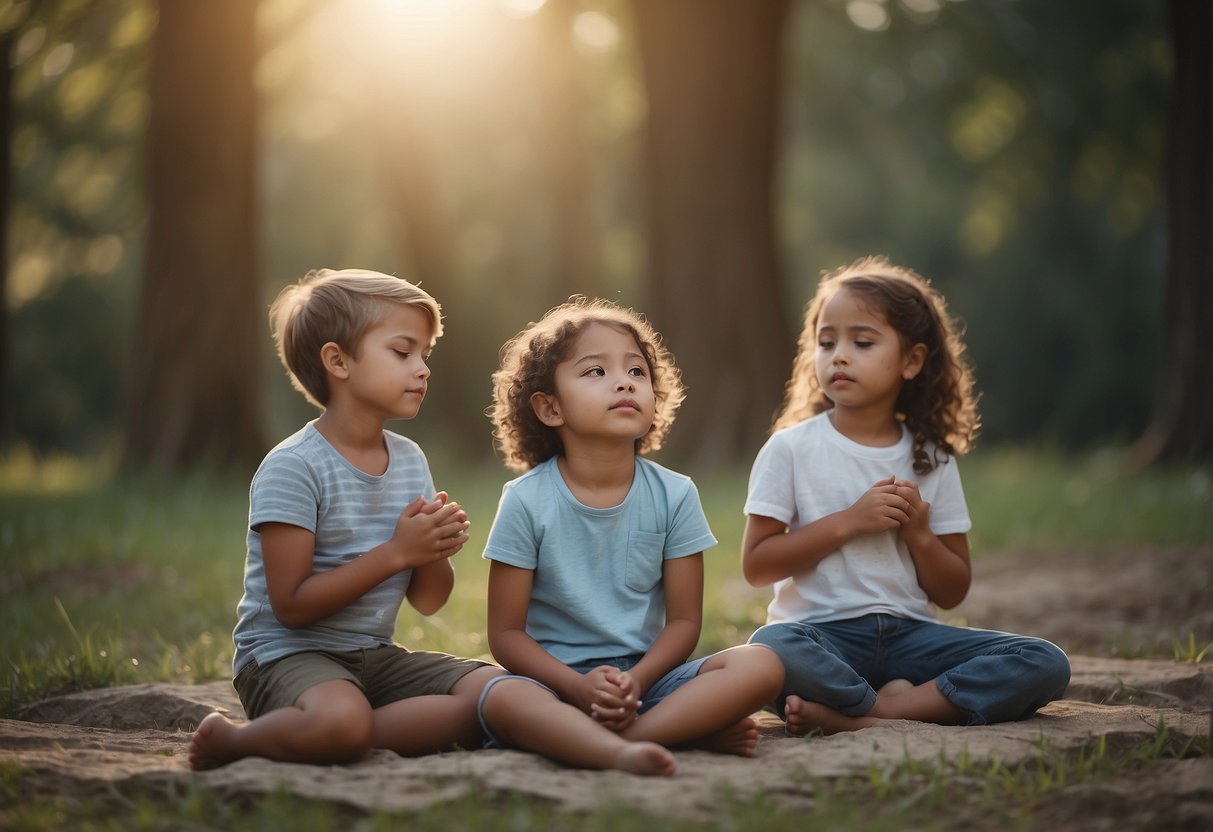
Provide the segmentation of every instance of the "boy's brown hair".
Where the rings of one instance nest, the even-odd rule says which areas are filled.
[[[391,302],[414,306],[427,315],[431,323],[431,347],[442,333],[441,308],[431,295],[404,279],[373,271],[357,269],[320,269],[310,271],[298,282],[283,289],[270,307],[269,319],[278,355],[293,385],[311,403],[322,409],[327,406],[330,394],[326,371],[321,360],[321,349],[326,342],[336,343],[343,351],[356,356],[363,336],[383,315],[382,303]]]

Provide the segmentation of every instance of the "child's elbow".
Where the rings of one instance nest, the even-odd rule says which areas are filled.
[[[438,596],[422,593],[418,593],[417,597],[409,597],[409,603],[418,613],[424,616],[429,616],[438,612],[445,604],[447,600],[447,595]]]
[[[314,621],[314,617],[308,614],[303,609],[286,607],[273,607],[274,615],[281,624],[288,629],[295,630],[302,629],[310,625]]]
[[[742,570],[743,576],[747,583],[753,587],[759,588],[769,586],[775,580],[768,576],[752,558],[743,556],[742,561]]]
[[[937,607],[946,610],[950,610],[960,605],[967,596],[970,586],[970,582],[966,580],[962,583],[942,591],[936,593],[931,599]]]

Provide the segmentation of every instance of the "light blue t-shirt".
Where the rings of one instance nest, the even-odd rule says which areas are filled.
[[[254,657],[260,665],[299,652],[314,650],[349,651],[391,644],[398,613],[411,577],[411,569],[396,574],[339,612],[299,629],[286,628],[274,615],[267,592],[259,529],[263,523],[274,522],[298,526],[314,533],[313,571],[322,573],[355,559],[392,537],[400,512],[420,494],[431,500],[435,491],[425,456],[415,442],[392,432],[384,431],[389,458],[387,470],[380,476],[369,475],[346,460],[311,423],[279,444],[264,458],[251,483],[248,541],[243,596],[238,605],[238,620],[233,635],[235,645],[234,674]]]
[[[567,487],[554,457],[505,485],[483,557],[534,571],[532,593],[527,618],[526,631],[554,657],[567,664],[645,654],[665,625],[665,595],[662,580],[663,561],[696,554],[716,544],[692,480],[643,458],[637,458],[632,487],[621,505],[605,509],[590,508],[579,502]]]

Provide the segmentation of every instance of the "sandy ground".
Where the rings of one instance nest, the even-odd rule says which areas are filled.
[[[75,694],[36,704],[18,721],[0,719],[0,764],[20,767],[23,793],[76,798],[175,790],[193,780],[233,800],[255,799],[282,789],[307,798],[331,801],[358,811],[417,809],[469,795],[522,793],[567,810],[612,806],[622,799],[641,810],[709,820],[721,801],[765,795],[792,809],[812,808],[816,784],[866,773],[870,765],[965,755],[973,764],[998,759],[1009,765],[1051,750],[1078,749],[1103,736],[1111,749],[1126,748],[1154,737],[1160,721],[1179,737],[1207,736],[1213,723],[1213,656],[1201,664],[1132,658],[1148,647],[1170,651],[1175,640],[1194,633],[1200,646],[1213,641],[1213,548],[1125,553],[1037,554],[999,558],[997,569],[981,570],[971,597],[948,619],[1048,637],[1070,651],[1075,674],[1066,697],[1027,721],[1005,725],[959,728],[901,722],[844,735],[804,740],[784,737],[781,724],[770,714],[759,715],[762,736],[754,759],[742,759],[702,752],[678,752],[678,776],[667,780],[567,769],[532,755],[511,751],[452,752],[413,760],[378,751],[349,766],[307,766],[250,759],[210,772],[190,773],[184,759],[190,729],[212,709],[243,716],[228,682],[193,685],[141,685]],[[1213,829],[1213,760],[1206,758],[1159,762],[1120,781],[1066,787],[1036,807],[1034,817],[1050,829]]]

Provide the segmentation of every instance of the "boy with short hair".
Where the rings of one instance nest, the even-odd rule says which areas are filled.
[[[485,684],[503,671],[491,664],[437,653],[409,651],[391,640],[403,599],[424,615],[433,614],[446,603],[454,583],[450,559],[467,541],[468,515],[443,492],[436,493],[424,454],[413,441],[383,429],[387,419],[411,419],[418,413],[429,383],[428,355],[442,331],[440,307],[433,297],[408,281],[372,271],[321,269],[285,289],[269,309],[278,354],[294,386],[323,413],[269,452],[252,480],[244,589],[235,630],[234,685],[251,722],[235,723],[216,713],[205,718],[191,739],[188,762],[195,769],[212,768],[249,755],[294,762],[336,763],[358,759],[371,748],[388,748],[406,756],[483,744],[476,703]]]

